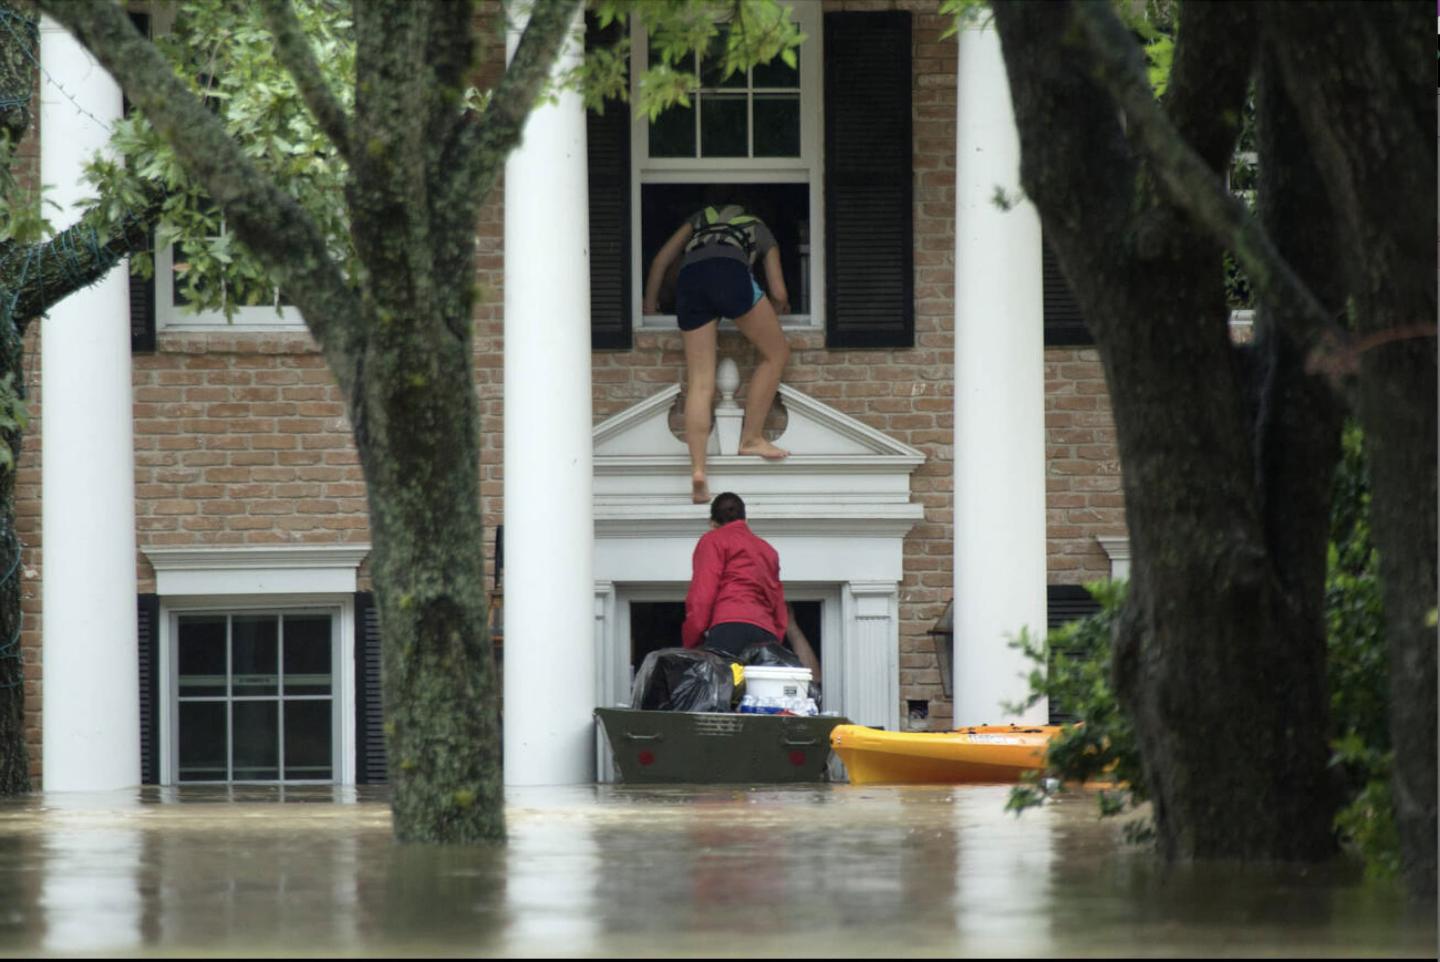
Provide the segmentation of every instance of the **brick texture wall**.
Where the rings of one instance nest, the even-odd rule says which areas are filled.
[[[140,547],[203,544],[357,543],[369,540],[364,490],[342,399],[308,334],[161,334],[157,353],[137,357],[134,366],[137,536]],[[844,0],[825,4],[828,10],[911,9],[914,13],[915,347],[904,350],[827,350],[820,332],[793,333],[786,383],[927,454],[912,478],[912,497],[926,512],[904,542],[904,577],[900,592],[900,688],[903,701],[928,702],[932,729],[951,723],[929,632],[951,595],[952,329],[956,41],[941,37],[948,24],[932,0]],[[1059,348],[1046,350],[1046,400],[1049,582],[1078,583],[1106,575],[1109,563],[1095,536],[1124,533],[1117,453],[1100,364],[1092,349]],[[503,518],[503,189],[497,185],[477,224],[476,390],[482,421],[482,506],[492,564],[494,528]],[[20,465],[19,524],[26,546],[24,655],[32,770],[40,775],[40,569],[39,460],[43,439],[37,363],[28,374],[35,423]],[[685,362],[678,332],[637,333],[632,350],[593,354],[593,400],[596,422],[682,379]],[[744,379],[754,367],[753,351],[738,333],[721,336],[720,356],[736,359]],[[142,555],[136,559],[140,591],[154,591],[154,575]]]

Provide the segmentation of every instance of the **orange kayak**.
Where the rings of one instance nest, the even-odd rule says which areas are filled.
[[[991,725],[966,727],[947,732],[895,732],[848,724],[836,726],[830,734],[831,746],[845,765],[851,784],[976,783],[1018,783],[1023,772],[1043,769],[1045,746],[1061,729],[1057,726]]]

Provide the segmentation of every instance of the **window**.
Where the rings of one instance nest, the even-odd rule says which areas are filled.
[[[242,331],[304,330],[304,322],[298,310],[288,304],[278,290],[270,291],[267,304],[237,304],[233,317],[228,318],[223,310],[191,311],[180,280],[186,268],[186,256],[182,246],[177,244],[155,250],[155,276],[156,318],[159,328],[165,330],[209,330],[219,327]],[[228,235],[221,217],[216,239],[223,239]],[[228,301],[231,295],[228,284],[221,298]]]
[[[782,320],[789,327],[814,327],[822,324],[824,273],[821,245],[812,246],[810,238],[823,236],[823,187],[821,78],[822,36],[819,4],[802,4],[794,13],[808,40],[800,47],[795,69],[778,60],[723,78],[717,68],[729,28],[723,26],[704,55],[691,55],[675,68],[695,73],[699,89],[688,107],[673,106],[652,124],[642,117],[631,120],[631,194],[640,200],[631,211],[630,233],[640,241],[630,252],[631,304],[640,307],[646,273],[657,251],[685,218],[706,205],[712,186],[734,191],[772,230],[778,243],[792,312]],[[649,65],[650,49],[645,36],[632,36],[631,61],[637,74]],[[640,317],[641,328],[673,329],[673,317],[663,314]],[[766,287],[764,272],[757,269],[757,281]],[[666,297],[662,297],[662,310],[671,310]]]
[[[172,614],[173,711],[171,715],[172,781],[179,783],[214,782],[335,782],[339,771],[340,700],[336,685],[340,655],[338,611],[309,609],[241,611],[186,611]]]

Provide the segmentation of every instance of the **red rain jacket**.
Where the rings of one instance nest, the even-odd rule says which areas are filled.
[[[703,642],[705,632],[713,625],[730,622],[743,622],[761,627],[783,640],[788,623],[788,614],[779,575],[778,553],[766,542],[752,533],[744,520],[737,520],[707,532],[697,543],[692,560],[692,578],[686,601],[686,618],[681,632],[685,648],[695,648]]]

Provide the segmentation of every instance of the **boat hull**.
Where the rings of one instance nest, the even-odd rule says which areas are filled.
[[[1042,770],[1046,744],[1060,730],[1058,726],[974,726],[947,732],[892,732],[855,725],[840,725],[831,731],[831,747],[844,763],[852,784],[898,784],[1017,783],[1025,772]]]

